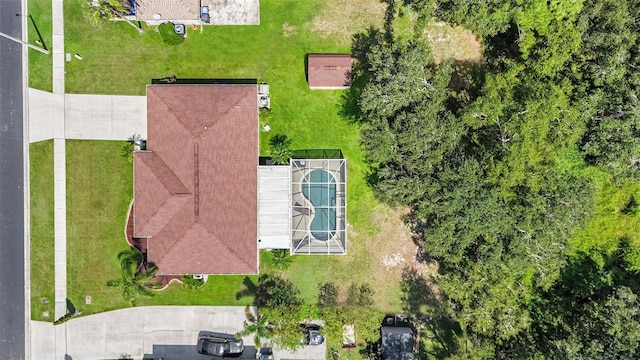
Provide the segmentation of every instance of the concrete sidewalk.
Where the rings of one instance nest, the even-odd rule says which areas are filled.
[[[52,80],[52,88],[53,92],[51,101],[52,107],[51,112],[52,116],[54,147],[54,235],[55,303],[55,309],[54,314],[56,319],[62,317],[66,312],[67,277],[66,264],[66,158],[64,138],[65,126],[64,100],[65,86],[64,24],[63,0],[52,0],[52,61],[53,65]],[[58,338],[65,334],[56,333],[56,341],[63,341]],[[37,342],[35,337],[32,342]]]
[[[198,333],[203,330],[234,334],[242,330],[245,318],[244,307],[176,306],[154,306],[150,307],[136,307],[97,314],[70,320],[63,324],[54,326],[50,323],[31,321],[31,337],[38,340],[31,342],[31,359],[46,360],[53,360],[69,358],[76,360],[107,359],[117,359],[126,354],[135,359],[141,359],[146,354],[153,354],[154,358],[170,359],[171,352],[193,354],[194,358],[200,358],[195,349]],[[56,340],[56,332],[67,332],[64,341]],[[247,347],[254,343],[251,336],[243,338]]]
[[[146,139],[147,132],[146,119],[146,96],[65,94],[63,98],[64,104],[54,103],[54,94],[39,90],[29,88],[29,101],[30,143],[54,138],[57,124],[53,118],[53,114],[59,111],[64,113],[64,132],[60,135],[65,139],[98,140],[126,140],[137,134]],[[54,112],[54,106],[58,108]]]

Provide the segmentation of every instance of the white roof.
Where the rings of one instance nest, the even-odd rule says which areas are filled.
[[[290,249],[291,243],[291,184],[291,169],[289,165],[279,166],[269,165],[271,166],[258,166],[258,237],[259,241],[258,246],[261,249]]]

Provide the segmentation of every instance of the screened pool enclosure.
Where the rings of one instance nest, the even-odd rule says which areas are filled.
[[[321,150],[325,153],[317,153],[308,151],[296,153],[290,161],[291,167],[292,245],[291,250],[292,254],[346,254],[346,160],[342,158],[317,158],[313,157],[329,157],[338,155]],[[340,157],[342,154],[337,150]]]

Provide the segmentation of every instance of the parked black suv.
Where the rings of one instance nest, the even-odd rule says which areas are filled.
[[[320,333],[320,326],[316,325],[308,325],[304,327],[302,343],[305,345],[310,345],[314,346],[317,345],[321,345],[324,341],[324,337]]]
[[[240,339],[236,339],[233,335],[220,333],[206,332],[200,332],[197,344],[197,351],[202,354],[221,357],[229,357],[240,356],[244,350],[243,341]]]

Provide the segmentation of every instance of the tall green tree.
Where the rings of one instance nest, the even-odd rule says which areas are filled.
[[[582,253],[574,256],[557,281],[547,291],[541,290],[536,293],[529,304],[533,325],[527,330],[511,341],[503,344],[498,348],[498,352],[512,358],[521,358],[604,359],[635,359],[640,349],[640,300],[637,295],[640,288],[637,271],[633,270],[627,254],[633,250],[629,242],[623,239],[617,250],[612,253],[606,253],[598,251],[588,254]]]
[[[147,298],[154,295],[153,290],[158,288],[158,284],[151,282],[154,280],[157,270],[156,265],[148,265],[146,269],[141,268],[142,260],[142,255],[134,248],[122,251],[118,255],[122,276],[120,279],[107,281],[107,286],[110,287],[122,288],[122,298],[134,304],[136,298],[140,297]]]
[[[640,116],[638,100],[638,88],[640,84],[640,74],[637,69],[640,65],[640,25],[637,14],[640,10],[640,2],[633,0],[606,0],[600,1],[588,0],[584,9],[578,19],[578,27],[581,33],[581,44],[580,51],[574,58],[567,73],[572,79],[576,88],[574,99],[575,106],[584,117],[587,124],[587,131],[582,142],[582,148],[589,163],[601,166],[622,177],[631,175],[637,178],[640,173]]]
[[[86,5],[88,14],[91,20],[95,22],[105,21],[109,21],[120,17],[125,11],[125,9],[120,1],[121,0],[95,0],[87,3]]]
[[[302,335],[299,316],[300,310],[300,305],[284,305],[282,306],[276,306],[262,307],[260,308],[263,315],[273,320],[274,332],[274,336],[271,340],[272,344],[282,348],[293,350],[300,348],[302,345],[301,341]]]
[[[361,94],[359,104],[361,112],[368,118],[376,117],[389,118],[401,111],[409,109],[418,102],[422,102],[429,94],[434,92],[432,82],[434,70],[430,66],[434,61],[429,47],[422,41],[412,41],[406,42],[378,39],[379,42],[368,49],[367,57],[368,73],[370,77]]]
[[[262,340],[272,339],[275,334],[275,329],[273,325],[269,323],[266,315],[254,314],[249,306],[245,306],[245,313],[246,319],[243,323],[243,330],[236,335],[239,337],[253,335],[255,348],[258,349],[262,346]]]
[[[449,22],[465,26],[483,38],[487,38],[510,31],[515,32],[515,39],[519,53],[524,59],[528,58],[536,44],[545,43],[547,47],[561,50],[572,42],[561,44],[560,39],[567,40],[566,33],[558,30],[571,30],[571,26],[566,27],[562,24],[572,24],[583,6],[583,0],[554,1],[540,0],[523,1],[513,0],[481,0],[477,1],[455,0],[438,0],[436,15]],[[428,7],[422,7],[422,11],[433,11]]]
[[[295,285],[288,280],[276,275],[271,275],[265,274],[260,276],[255,296],[257,305],[260,306],[274,307],[291,306],[297,306],[303,304],[299,297],[300,291]]]

